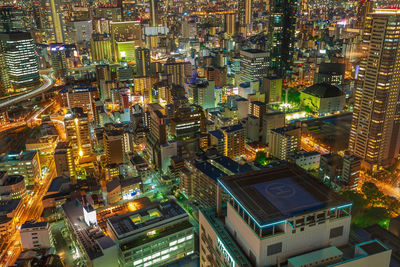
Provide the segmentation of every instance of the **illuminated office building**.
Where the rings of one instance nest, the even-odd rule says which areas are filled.
[[[150,0],[150,10],[151,26],[155,27],[159,25],[160,24],[159,13],[159,0]]]
[[[52,60],[52,64],[55,75],[58,78],[64,78],[66,74],[67,68],[66,63],[65,46],[62,44],[52,44],[49,46]]]
[[[8,33],[10,34],[0,33],[0,64],[2,64],[0,73],[2,76],[0,79],[3,86],[2,91],[8,90],[12,92],[18,92],[33,88],[40,84],[40,79],[38,67],[38,58],[35,52],[35,46],[29,33]]]
[[[192,76],[192,66],[190,62],[176,62],[173,60],[169,61],[166,61],[168,62],[164,65],[166,73],[172,75],[172,84],[176,84],[179,85],[184,86],[185,82],[185,79]]]
[[[224,14],[224,26],[225,32],[232,36],[236,34],[237,32],[237,21],[236,23],[237,18],[237,14],[235,13]]]
[[[110,25],[112,41],[112,45],[113,57],[114,61],[124,60],[127,61],[133,61],[135,53],[135,46],[142,46],[142,32],[141,25],[139,21],[126,21],[122,22],[112,22]]]
[[[106,129],[104,132],[104,138],[103,136],[104,143],[104,147],[106,158],[106,163],[109,164],[119,164],[123,163],[124,155],[124,146],[123,133],[121,130],[113,129]]]
[[[29,24],[27,18],[26,13],[23,8],[16,6],[0,6],[0,33],[24,32],[28,31]]]
[[[300,149],[301,133],[301,128],[294,126],[289,126],[287,127],[278,128],[270,130],[269,141],[269,149],[272,156],[282,160],[286,160],[298,150]]]
[[[264,77],[263,80],[262,84],[265,95],[265,103],[271,104],[274,103],[280,103],[281,101],[282,90],[283,84],[283,79],[277,76],[267,76],[269,77]]]
[[[140,76],[149,76],[150,72],[150,50],[145,48],[136,47],[136,63],[137,75]],[[153,0],[151,1],[155,1],[157,0]]]
[[[268,48],[270,55],[270,69],[273,73],[284,77],[291,68],[292,67],[294,50],[295,36],[298,0],[272,0],[270,4],[269,22],[268,31],[269,34],[268,39]]]
[[[60,0],[48,0],[50,1],[51,13],[51,18],[53,29],[54,34],[56,43],[65,43],[65,32],[64,15],[62,7],[62,1]]]
[[[85,114],[82,108],[73,108],[65,115],[64,122],[67,139],[72,147],[73,154],[75,158],[79,156],[80,157],[86,157],[91,155],[92,153],[91,138],[89,125],[88,118],[87,114]]]
[[[267,58],[268,54],[264,51],[256,49],[249,49],[245,50],[240,50],[240,64],[241,80],[249,82],[261,79],[267,73],[268,69],[268,62]]]
[[[72,180],[75,176],[75,165],[73,157],[72,148],[69,143],[70,142],[59,142],[56,147],[54,151],[54,160],[57,176],[66,176],[71,178]]]
[[[224,136],[224,155],[234,160],[239,157],[245,154],[245,141],[246,135],[245,128],[244,128],[239,124],[238,124],[230,126],[222,127],[221,130]]]
[[[73,87],[64,87],[59,93],[59,99],[61,107],[70,109],[77,108],[82,108],[84,113],[88,115],[89,119],[93,118],[94,114],[93,108],[93,104],[95,101],[95,99],[99,97],[98,90],[96,87],[77,86]]]
[[[242,33],[246,33],[246,30],[243,31],[243,29],[247,29],[245,28],[252,24],[252,0],[238,0],[238,12],[239,26],[241,29]]]
[[[111,38],[112,37],[108,35],[98,34],[93,34],[90,43],[91,52],[92,60],[96,62],[110,62],[112,59]]]
[[[114,242],[118,244],[118,253],[120,266],[162,266],[168,263],[191,254],[194,252],[195,237],[194,236],[194,228],[190,222],[188,214],[173,200],[169,200],[161,203],[153,203],[135,211],[124,214],[119,216],[115,216],[107,220],[107,231]]]
[[[366,55],[362,60],[356,84],[356,88],[355,99],[349,145],[349,150],[355,155],[363,159],[365,167],[374,171],[381,166],[386,166],[392,163],[393,159],[397,157],[399,150],[398,134],[399,130],[398,98],[400,87],[400,51],[399,47],[400,33],[400,10],[393,9],[389,10],[381,10],[377,9],[366,18],[363,38],[368,48]]]

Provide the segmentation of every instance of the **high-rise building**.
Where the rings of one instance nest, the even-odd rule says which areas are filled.
[[[150,74],[150,50],[146,48],[144,48],[136,47],[136,71],[138,76],[149,76]],[[150,0],[153,1],[158,1],[156,0]]]
[[[239,27],[241,28],[242,34],[243,32],[245,36],[246,34],[246,29],[252,22],[252,0],[238,0],[238,11]]]
[[[194,252],[195,243],[194,228],[190,222],[188,215],[173,199],[165,202],[149,204],[135,211],[111,218],[107,222],[107,231],[114,242],[118,244],[118,251],[114,254],[119,257],[118,261],[121,266],[161,266],[191,254]]]
[[[256,49],[249,49],[245,50],[240,50],[240,60],[241,80],[249,82],[261,79],[267,73],[268,69],[268,55],[265,51]]]
[[[67,68],[66,63],[65,46],[62,44],[52,44],[49,46],[51,55],[53,69],[57,78],[64,78],[66,74]]]
[[[193,100],[194,104],[201,106],[204,109],[212,108],[215,107],[215,93],[214,95],[215,87],[215,83],[214,81],[210,81],[200,80],[199,82],[192,84],[190,84],[190,86],[193,91]]]
[[[289,156],[293,155],[300,148],[301,134],[301,128],[294,126],[287,126],[289,127],[284,127],[270,130],[269,147],[271,155],[282,160],[287,160]]]
[[[103,136],[104,143],[104,147],[106,158],[106,163],[109,164],[119,164],[123,163],[124,159],[124,151],[123,132],[119,130],[115,129],[106,129],[104,132],[104,138]]]
[[[113,57],[114,61],[117,61],[123,59],[127,61],[134,61],[135,52],[135,46],[142,46],[142,30],[141,25],[139,21],[125,21],[123,22],[112,22],[110,25],[112,41],[112,45]]]
[[[112,39],[110,35],[102,34],[93,34],[90,43],[91,52],[92,60],[96,62],[109,62],[113,59],[112,48]]]
[[[340,261],[343,254],[337,247],[341,247],[347,244],[349,239],[351,218],[351,203],[324,185],[295,165],[285,165],[266,169],[224,177],[217,178],[219,188],[217,196],[217,210],[207,209],[201,209],[199,213],[199,234],[200,250],[200,266],[253,266],[257,267],[266,266],[279,266],[285,262],[289,262],[288,266],[316,266],[320,264],[325,265],[346,266],[350,262],[356,266],[369,264],[354,261],[370,259],[380,256],[369,254],[353,258],[338,265],[334,264]],[[228,194],[229,198],[225,213],[221,204],[224,194]],[[385,266],[388,266],[388,255],[383,255]]]
[[[193,76],[192,75],[192,66],[190,62],[181,62],[169,61],[164,65],[166,73],[172,75],[172,84],[175,84],[183,86],[185,85],[185,78]]]
[[[59,142],[56,147],[54,151],[54,160],[57,176],[67,176],[74,180],[75,174],[75,165],[73,155],[72,148],[69,144],[69,142]]]
[[[27,20],[27,18],[25,10],[21,7],[15,6],[1,6],[0,9],[0,33],[24,32],[28,31],[29,24]]]
[[[3,92],[8,90],[12,92],[20,92],[34,87],[40,85],[40,79],[38,65],[38,58],[35,52],[35,46],[30,33],[0,33],[0,61],[2,72],[1,70],[2,77],[0,78],[3,88],[0,88]]]
[[[163,111],[162,107],[158,104],[148,104],[149,114],[149,128],[150,130],[146,140],[147,146],[147,151],[152,162],[159,168],[161,168],[161,155],[160,146],[166,143],[167,141],[166,120],[165,115],[161,112]]]
[[[268,48],[270,55],[270,70],[275,74],[285,77],[287,72],[291,69],[293,60],[295,37],[296,23],[298,0],[271,0],[270,7],[268,33]]]
[[[344,186],[350,189],[354,189],[357,188],[358,184],[358,180],[360,175],[361,163],[361,158],[358,157],[353,155],[345,154],[343,158],[343,163],[341,180]]]
[[[364,41],[369,46],[366,55],[362,60],[356,84],[356,89],[352,123],[350,134],[349,147],[350,152],[363,159],[363,166],[374,171],[379,167],[389,165],[398,154],[399,150],[398,134],[399,130],[398,98],[400,87],[400,10],[393,9],[387,10],[378,9],[367,17],[364,30]]]
[[[229,13],[224,15],[224,26],[225,32],[232,36],[234,36],[237,32],[237,14],[235,13]]]
[[[89,119],[93,118],[94,114],[93,108],[93,104],[98,97],[99,97],[98,93],[98,89],[96,87],[77,86],[73,87],[64,87],[59,93],[59,99],[61,107],[70,109],[77,108],[82,108],[84,112],[88,115]]]
[[[92,153],[91,138],[89,124],[88,119],[88,115],[84,112],[82,108],[77,108],[77,107],[69,110],[64,119],[64,123],[66,132],[67,139],[72,147],[73,154],[75,158],[79,156],[80,157],[86,157],[91,155]]]
[[[283,79],[277,76],[267,76],[269,77],[264,77],[263,80],[262,85],[264,90],[265,96],[265,103],[271,104],[274,103],[280,103],[281,101],[282,90],[283,84]]]
[[[242,125],[238,124],[230,126],[222,127],[221,126],[221,130],[224,135],[224,155],[234,160],[238,157],[239,157],[245,154],[245,140],[246,136],[245,129]]]
[[[159,0],[150,0],[150,12],[151,26],[155,27],[159,26],[160,22],[159,15]]]

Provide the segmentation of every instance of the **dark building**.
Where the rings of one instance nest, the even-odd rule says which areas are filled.
[[[293,59],[295,37],[296,23],[298,0],[272,0],[270,5],[269,26],[268,49],[270,53],[270,69],[274,74],[286,76],[287,72],[291,70]]]

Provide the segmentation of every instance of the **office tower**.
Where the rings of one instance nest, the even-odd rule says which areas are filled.
[[[245,149],[245,140],[246,136],[245,129],[240,124],[236,124],[231,126],[221,127],[221,130],[224,136],[224,155],[234,160],[239,157],[243,155],[244,155]]]
[[[192,76],[192,66],[190,62],[175,62],[175,60],[168,60],[166,64],[164,65],[166,73],[172,75],[172,84],[175,84],[183,86],[185,85],[185,79]]]
[[[283,76],[281,77],[286,77],[287,72],[291,70],[293,59],[296,24],[297,10],[298,0],[271,0],[270,7],[268,34],[268,48],[270,55],[269,64],[270,70],[275,74]]]
[[[399,47],[400,27],[400,10],[393,9],[391,10],[377,10],[368,17],[365,23],[364,34],[364,42],[368,44],[368,50],[366,56],[362,60],[356,85],[356,89],[352,123],[350,134],[349,149],[351,153],[363,159],[363,164],[365,168],[375,171],[381,166],[388,166],[398,154],[399,149],[398,145],[399,117],[397,104],[400,86],[400,51]]]
[[[25,12],[23,8],[16,6],[0,6],[0,33],[24,32],[28,32],[28,27],[31,26],[29,22]]]
[[[261,79],[267,73],[268,69],[268,55],[265,51],[256,49],[249,49],[245,50],[240,50],[240,64],[241,80],[249,82]]]
[[[161,155],[160,146],[168,141],[167,140],[166,119],[164,114],[162,113],[163,109],[159,104],[148,104],[149,120],[149,127],[150,131],[146,139],[147,147],[147,151],[153,163],[159,168],[161,168]]]
[[[159,0],[150,0],[150,9],[151,15],[150,13],[151,25],[149,26],[157,27],[155,26],[159,26],[160,22],[159,15]]]
[[[364,24],[367,16],[373,9],[373,1],[369,0],[364,0],[362,1],[358,1],[358,4],[356,9],[357,13],[356,27],[359,29],[364,29]]]
[[[99,34],[93,34],[90,43],[91,52],[92,60],[96,62],[109,62],[111,61],[113,57],[111,43],[112,45],[112,40],[111,36],[107,35]]]
[[[106,163],[109,164],[120,164],[124,162],[124,152],[123,133],[121,130],[113,129],[109,129],[114,127],[107,127],[109,128],[104,131],[104,138],[103,136],[105,154],[106,158]]]
[[[75,172],[75,165],[73,155],[72,148],[69,143],[70,142],[59,142],[56,147],[54,151],[54,160],[57,176],[65,176],[70,177],[74,182]]]
[[[64,123],[66,132],[67,139],[72,147],[73,154],[74,158],[78,157],[89,157],[92,153],[91,138],[89,124],[88,119],[88,115],[84,112],[82,108],[75,107],[69,110],[64,119]]]
[[[234,36],[237,32],[237,21],[236,23],[237,18],[237,14],[235,13],[224,14],[224,26],[225,32],[232,36]]]
[[[64,78],[66,74],[67,68],[66,63],[65,46],[62,44],[52,44],[49,46],[51,55],[53,69],[57,78]]]
[[[270,130],[269,145],[269,149],[272,156],[282,160],[286,160],[298,150],[299,150],[301,142],[301,128],[294,126],[289,126],[286,127],[279,128]]]
[[[138,76],[149,76],[150,74],[150,50],[146,48],[144,48],[136,47],[136,72]],[[153,1],[157,1],[155,0],[150,0]]]
[[[41,169],[39,157],[39,153],[36,151],[28,151],[24,152],[22,151],[19,153],[9,153],[0,157],[0,171],[6,171],[10,175],[20,175],[24,176],[26,186],[30,191],[40,177],[41,173]]]
[[[135,61],[135,46],[142,46],[142,32],[141,25],[139,21],[125,21],[123,22],[112,22],[110,25],[112,41],[112,45],[113,59],[115,61],[123,60],[128,61]]]
[[[266,112],[266,109],[267,107],[265,103],[258,101],[251,101],[249,107],[249,111],[248,113],[256,117],[261,119]]]
[[[51,13],[52,18],[51,20],[53,25],[53,31],[56,43],[65,43],[65,33],[64,12],[62,8],[62,1],[60,0],[48,0],[50,1]]]
[[[210,81],[202,80],[204,81],[199,81],[193,84],[190,84],[190,86],[193,91],[193,100],[194,104],[201,106],[204,109],[214,108],[215,106],[215,96],[214,92],[215,90],[214,81]]]
[[[215,86],[216,88],[225,86],[227,83],[227,68],[225,67],[208,67],[204,69],[205,73],[205,78],[209,81],[213,81],[215,82]]]
[[[252,22],[252,0],[238,0],[238,11],[239,27],[241,28],[241,32],[245,34],[243,35],[246,35],[246,29]]]
[[[361,164],[361,158],[358,157],[353,155],[349,155],[347,152],[343,157],[343,163],[341,179],[342,184],[349,189],[353,189],[357,188],[360,174]]]
[[[177,140],[186,140],[186,141],[191,139],[196,138],[199,133],[205,133],[205,118],[203,110],[200,106],[191,105],[190,107],[185,107],[177,109],[175,113],[175,117],[171,121],[170,134]]]
[[[283,79],[277,76],[267,76],[269,77],[264,77],[263,80],[262,84],[265,95],[265,103],[270,104],[276,103],[280,103],[281,101],[282,90],[283,84]]]
[[[219,189],[217,197],[217,210],[207,209],[200,210],[199,217],[199,230],[200,254],[200,266],[282,266],[285,262],[289,262],[288,266],[317,266],[321,261],[325,265],[333,264],[341,260],[343,253],[336,247],[341,247],[347,244],[349,239],[351,219],[351,203],[324,185],[295,165],[285,165],[231,176],[218,178]],[[336,266],[349,266],[345,263],[363,266],[369,264],[353,261],[372,259],[380,256],[372,254],[350,259]],[[223,216],[222,207],[223,194],[228,194],[229,198],[226,209]],[[384,255],[385,263],[388,263],[388,255]]]
[[[40,84],[40,80],[37,55],[35,52],[35,46],[29,33],[0,33],[0,63],[4,65],[1,66],[2,71],[0,72],[2,76],[0,80],[3,87],[1,91],[5,92],[8,90],[12,92],[18,92],[33,88]]]
[[[61,107],[71,109],[75,108],[79,108],[83,109],[83,112],[87,115],[89,119],[92,119],[94,114],[93,108],[93,104],[95,101],[95,99],[99,97],[98,93],[98,89],[95,87],[87,87],[85,85],[81,86],[69,87],[64,87],[59,93],[59,100]]]
[[[114,242],[118,244],[118,251],[114,254],[119,257],[118,262],[123,266],[161,266],[179,259],[193,253],[195,244],[194,228],[190,222],[188,214],[173,200],[169,200],[165,202],[148,204],[137,210],[111,218],[107,222],[107,231]],[[146,250],[150,254],[145,254]]]

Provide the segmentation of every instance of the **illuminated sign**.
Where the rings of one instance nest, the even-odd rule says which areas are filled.
[[[230,254],[225,247],[225,246],[222,242],[218,236],[217,239],[217,245],[219,249],[222,253],[222,254],[229,264],[230,266],[235,267],[235,262],[233,258]]]

